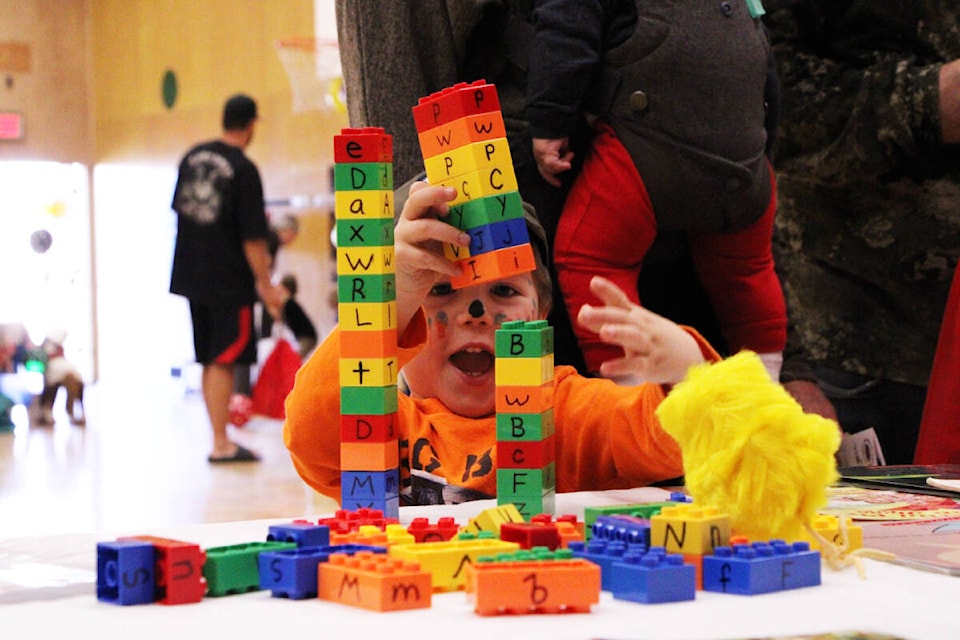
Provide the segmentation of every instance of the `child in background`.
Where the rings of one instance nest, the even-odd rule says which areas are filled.
[[[569,137],[584,114],[594,119],[595,135],[561,213],[553,247],[558,283],[571,320],[583,304],[595,301],[589,286],[595,274],[610,278],[638,304],[637,284],[644,258],[660,231],[686,232],[694,267],[711,300],[730,353],[746,348],[758,353],[774,380],[778,379],[786,337],[786,310],[780,283],[774,268],[771,239],[777,199],[773,173],[767,157],[777,127],[778,87],[759,0],[705,3],[622,0],[538,0],[535,4],[535,34],[529,64],[527,113],[540,174],[559,187],[559,175],[572,169]],[[588,372],[600,372],[602,362],[620,355],[618,346],[573,323]]]
[[[442,254],[442,243],[469,247],[470,236],[435,218],[446,215],[456,192],[451,188],[414,183],[395,229],[397,316],[401,371],[408,394],[400,394],[397,415],[400,445],[401,505],[492,498],[496,493],[495,332],[505,321],[545,319],[551,303],[551,284],[545,263],[546,247],[543,232],[532,216],[526,216],[537,259],[537,270],[455,290],[449,282],[460,268]],[[660,427],[654,412],[672,385],[683,379],[689,367],[719,357],[697,334],[629,302],[626,295],[610,282],[598,277],[591,286],[601,305],[584,305],[578,321],[624,351],[624,356],[603,365],[611,375],[632,375],[646,382],[637,386],[618,386],[609,380],[583,377],[569,366],[555,368],[554,406],[557,492],[635,487],[683,475],[680,448]],[[321,493],[340,500],[339,384],[339,329],[332,331],[300,371],[287,401],[284,437],[295,467],[305,482]]]

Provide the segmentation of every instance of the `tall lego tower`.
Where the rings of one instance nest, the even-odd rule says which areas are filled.
[[[347,510],[369,508],[381,510],[386,517],[399,517],[399,456],[396,424],[399,364],[397,345],[396,292],[394,256],[394,207],[392,161],[392,137],[381,128],[347,129],[334,137],[334,175],[340,341],[339,381],[341,393],[341,507]]]
[[[495,346],[496,369],[497,479],[497,504],[514,504],[527,522],[534,514],[553,513],[555,509],[556,477],[553,398],[554,378],[554,330],[543,320],[529,322],[520,321],[506,322],[496,331]]]
[[[421,99],[412,109],[428,180],[431,184],[456,187],[458,197],[451,203],[448,221],[471,236],[470,248],[446,245],[447,256],[462,265],[462,273],[450,283],[456,288],[535,270],[535,264],[495,86],[480,80],[472,83],[461,83]]]

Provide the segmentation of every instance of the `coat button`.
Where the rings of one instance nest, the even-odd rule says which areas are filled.
[[[724,183],[724,187],[727,192],[733,193],[740,190],[742,184],[740,179],[735,177],[731,177],[726,179]]]
[[[720,2],[720,9],[722,14],[726,17],[731,17],[733,13],[733,7],[732,3],[727,1]]]
[[[639,112],[646,110],[649,104],[647,95],[642,91],[635,91],[630,95],[629,104],[632,110]]]

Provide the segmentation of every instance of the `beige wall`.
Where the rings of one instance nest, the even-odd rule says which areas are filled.
[[[224,99],[239,90],[257,98],[261,116],[255,140],[247,152],[261,170],[267,202],[295,198],[303,232],[292,246],[289,263],[300,269],[301,302],[323,333],[331,327],[334,310],[330,304],[330,287],[335,269],[328,240],[331,206],[318,198],[331,192],[332,138],[346,123],[346,115],[335,108],[294,109],[294,90],[275,45],[277,39],[314,34],[314,0],[0,0],[0,46],[4,42],[27,43],[32,54],[29,72],[0,72],[0,108],[24,112],[28,129],[25,141],[0,144],[0,160],[49,160],[97,165],[146,165],[175,168],[182,153],[193,143],[220,136],[220,116]],[[96,229],[97,257],[106,254],[104,220],[116,227],[117,213],[98,211],[94,205],[91,222]],[[171,109],[163,105],[162,81],[168,69],[176,73],[179,94]],[[165,201],[141,208],[141,216],[169,215],[169,199]],[[110,305],[109,291],[96,292],[98,316]],[[151,237],[144,240],[168,242],[166,238]],[[94,176],[93,193],[99,189]]]
[[[0,160],[52,160],[62,162],[78,161],[89,165],[92,158],[93,142],[90,120],[90,99],[87,56],[89,3],[85,0],[0,0],[0,49],[7,43],[20,50],[25,45],[28,61],[28,71],[0,68],[0,109],[21,112],[25,119],[25,136],[22,141],[0,141]]]

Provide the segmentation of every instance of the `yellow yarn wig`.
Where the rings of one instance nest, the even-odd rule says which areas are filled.
[[[840,444],[840,430],[835,422],[813,414],[806,414],[782,386],[772,381],[756,353],[744,351],[721,362],[692,368],[683,382],[674,387],[657,411],[662,426],[679,444],[683,454],[686,486],[695,503],[717,507],[730,515],[733,532],[755,541],[778,539],[795,540],[801,537],[804,527],[827,502],[826,488],[838,478],[834,455]]]

